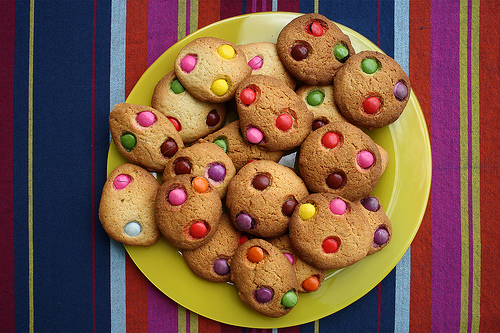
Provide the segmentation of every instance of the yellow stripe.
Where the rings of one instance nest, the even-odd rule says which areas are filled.
[[[34,32],[34,0],[30,0],[30,17],[29,40],[29,62],[28,85],[28,231],[29,253],[29,331],[34,333],[34,288],[33,277],[34,273],[33,254],[33,66]]]
[[[471,332],[479,332],[480,316],[480,301],[481,279],[481,243],[480,212],[480,130],[479,125],[480,121],[479,116],[480,112],[479,93],[479,34],[480,0],[472,0],[471,27],[471,106],[472,110],[471,128],[471,132],[476,134],[472,136],[472,220],[473,228],[473,268],[472,305]]]
[[[319,13],[319,0],[314,0],[314,13]]]
[[[319,320],[316,320],[314,323],[314,333],[319,333]]]
[[[191,0],[190,5],[190,33],[191,33],[195,32],[198,28],[198,9],[199,11],[198,5],[198,1],[196,0]]]
[[[186,333],[187,326],[186,323],[186,309],[179,304],[178,305],[178,333]]]
[[[186,36],[186,10],[187,6],[186,4],[186,0],[179,0],[178,3],[178,40],[180,40]]]
[[[198,316],[196,313],[192,312],[190,312],[190,333],[198,333]]]
[[[461,305],[460,328],[460,332],[467,332],[468,325],[469,291],[469,224],[468,185],[469,181],[468,174],[468,81],[468,70],[467,66],[468,58],[467,46],[468,38],[468,0],[460,0],[460,85],[460,159],[461,215],[461,242],[462,246],[461,267]]]

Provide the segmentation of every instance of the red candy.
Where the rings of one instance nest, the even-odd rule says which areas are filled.
[[[317,22],[313,22],[309,25],[308,29],[308,33],[312,34],[313,36],[318,37],[323,35],[324,31],[323,27]]]
[[[368,97],[363,103],[363,108],[365,112],[369,114],[373,114],[377,112],[380,108],[381,102],[380,104],[380,100],[376,97],[372,96],[373,97]]]
[[[244,88],[240,93],[240,99],[243,104],[248,106],[254,102],[256,98],[256,94],[255,91],[250,88]]]
[[[180,131],[181,129],[181,125],[179,121],[175,118],[171,117],[168,117],[168,118],[172,123],[177,131]]]
[[[338,250],[339,244],[339,243],[336,239],[332,238],[328,238],[324,240],[322,244],[323,251],[326,253],[334,253]]]
[[[292,127],[293,123],[293,118],[288,114],[282,114],[278,116],[276,120],[276,127],[282,131],[286,131],[290,129]]]
[[[205,236],[208,230],[206,226],[203,222],[194,222],[196,223],[192,224],[189,230],[190,235],[195,238],[201,238]]]
[[[333,132],[327,132],[322,138],[322,143],[324,147],[329,148],[333,148],[337,146],[340,140],[338,134],[337,134]]]

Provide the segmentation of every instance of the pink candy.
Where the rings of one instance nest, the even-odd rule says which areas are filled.
[[[120,190],[128,186],[131,181],[129,177],[130,176],[128,176],[124,174],[120,174],[115,178],[113,182],[113,186],[116,190]]]
[[[191,55],[187,55],[181,60],[180,65],[181,68],[184,72],[189,73],[195,68],[197,62],[197,58],[195,56]]]
[[[168,197],[169,202],[173,205],[176,206],[183,204],[186,200],[186,193],[181,189],[173,189],[173,190],[169,192]]]
[[[330,203],[329,207],[332,213],[336,215],[341,215],[345,213],[347,208],[346,202],[341,199],[337,198],[338,199],[333,199]]]
[[[154,124],[156,120],[156,117],[152,112],[148,111],[143,111],[138,114],[136,119],[140,126],[141,125],[143,127],[148,127]]]
[[[357,156],[357,162],[360,167],[366,169],[372,166],[374,162],[374,157],[372,153],[368,151],[364,150],[362,151],[360,151]]]
[[[263,140],[263,133],[258,129],[253,127],[248,129],[246,134],[247,138],[250,143],[257,144]]]
[[[260,69],[263,65],[263,60],[261,57],[257,56],[255,56],[255,57],[251,59],[248,63],[248,65],[253,69],[251,70],[256,70]]]

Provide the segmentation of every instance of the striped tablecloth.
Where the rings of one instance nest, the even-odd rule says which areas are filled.
[[[264,11],[317,12],[362,34],[399,62],[408,74],[425,116],[430,135],[433,158],[432,183],[429,203],[419,231],[411,246],[397,266],[382,282],[360,299],[342,310],[322,319],[299,326],[272,330],[282,332],[376,332],[380,331],[413,332],[500,332],[499,232],[500,108],[497,100],[500,83],[500,1],[380,0],[352,1],[224,0],[60,0],[2,0],[0,4],[0,79],[2,127],[0,131],[0,250],[0,331],[222,332],[250,332],[256,329],[230,326],[205,318],[178,305],[156,289],[138,270],[121,245],[110,241],[101,226],[97,214],[101,191],[106,177],[106,163],[110,139],[107,122],[113,104],[123,102],[143,72],[159,55],[184,36],[216,21],[241,14]]]

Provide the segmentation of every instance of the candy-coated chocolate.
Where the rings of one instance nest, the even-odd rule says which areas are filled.
[[[197,63],[197,59],[196,56],[192,55],[187,55],[181,60],[180,65],[180,67],[184,72],[189,74],[195,67]]]
[[[169,192],[168,196],[168,200],[172,205],[177,206],[183,204],[186,200],[186,194],[183,189],[177,188]]]
[[[376,59],[372,58],[366,58],[362,60],[361,64],[361,68],[363,72],[367,74],[371,74],[375,73],[378,69],[378,63]]]
[[[300,44],[296,44],[298,45],[293,46],[291,52],[292,57],[296,60],[299,61],[304,59],[308,57],[308,48],[304,45]]]
[[[131,181],[130,177],[129,176],[124,174],[119,174],[113,181],[113,185],[114,189],[119,190],[120,190],[128,186]]]
[[[293,123],[293,118],[288,114],[282,114],[278,116],[276,120],[276,127],[282,131],[286,131],[290,129],[292,127]]]
[[[312,130],[314,131],[328,124],[327,123],[327,122],[320,120],[315,120],[312,125]]]
[[[265,174],[260,174],[255,177],[254,178],[252,182],[252,186],[258,190],[263,190],[267,188],[270,184],[270,177]]]
[[[205,236],[208,230],[206,225],[202,222],[196,222],[192,224],[189,230],[190,235],[195,238],[201,238]]]
[[[185,91],[185,89],[182,85],[178,79],[174,79],[170,84],[170,88],[175,94],[179,94]]]
[[[203,177],[197,177],[193,179],[192,184],[194,190],[199,193],[204,193],[208,190],[209,184],[207,180]]]
[[[131,151],[136,145],[137,141],[135,136],[131,133],[126,133],[121,136],[120,141],[121,145],[126,149],[124,150]]]
[[[177,151],[178,151],[178,147],[174,140],[168,140],[164,142],[161,147],[161,151],[164,156],[168,158],[174,156]]]
[[[299,213],[300,217],[304,220],[308,220],[314,216],[316,212],[316,209],[314,205],[310,203],[304,203],[306,204],[302,204],[299,209]]]
[[[319,281],[317,277],[315,276],[311,276],[302,282],[302,286],[306,291],[311,292],[316,291],[319,287]]]
[[[124,233],[131,237],[135,237],[139,235],[141,232],[141,226],[138,222],[134,221],[130,222],[128,222],[124,227]]]
[[[218,96],[222,96],[222,95],[226,94],[229,89],[229,86],[227,81],[223,79],[216,79],[212,84],[211,89],[214,94]]]
[[[322,248],[325,253],[334,253],[338,250],[339,246],[339,242],[334,238],[328,238],[324,240],[322,244]]]
[[[364,112],[369,113],[367,114],[372,114],[376,113],[380,109],[380,105],[381,105],[380,101],[377,97],[373,96],[366,98],[365,101],[363,103],[363,108]]]
[[[368,197],[366,198],[365,198],[360,201],[364,208],[370,211],[375,212],[379,210],[380,209],[380,205],[379,200],[375,197]]]
[[[226,174],[226,169],[223,165],[216,163],[209,167],[208,172],[208,177],[213,180],[216,181],[221,181],[225,178]]]
[[[293,199],[289,199],[285,201],[282,206],[282,213],[286,216],[290,216],[292,215],[297,204],[297,203],[298,202]]]
[[[358,152],[356,160],[358,165],[362,168],[366,169],[372,166],[374,162],[374,157],[372,153],[368,151],[365,150]]]
[[[376,230],[374,234],[374,243],[380,246],[388,242],[389,238],[389,234],[387,230],[384,228],[380,228]]]
[[[396,83],[394,87],[394,93],[395,97],[399,100],[403,100],[407,97],[408,93],[408,89],[406,85],[401,81],[400,81]]]
[[[177,131],[180,131],[182,127],[180,123],[176,118],[172,117],[168,117],[168,118],[172,123]]]
[[[329,188],[335,189],[339,189],[344,183],[344,176],[340,173],[332,173],[327,177],[326,182]]]
[[[341,43],[335,45],[333,50],[334,56],[338,61],[344,63],[349,57],[349,51],[347,47]]]
[[[249,240],[249,236],[247,235],[241,235],[239,239],[239,245],[241,245],[247,241]]]
[[[215,273],[222,276],[226,275],[230,272],[230,268],[227,260],[225,259],[219,259],[213,264],[213,268]]]
[[[342,215],[346,212],[347,206],[345,201],[339,198],[338,198],[331,200],[329,207],[331,212],[336,215]]]
[[[324,99],[324,93],[319,90],[315,89],[315,90],[310,91],[307,96],[306,99],[307,104],[311,105],[312,106],[317,106],[323,103]]]
[[[226,139],[222,138],[219,138],[212,142],[214,143],[223,149],[223,150],[226,154],[228,151],[228,143]]]
[[[228,60],[233,58],[235,54],[235,51],[233,47],[229,45],[225,44],[226,45],[222,45],[217,49],[217,53],[223,58]]]
[[[246,136],[248,141],[253,144],[257,144],[261,142],[263,139],[263,133],[258,129],[254,127],[247,129],[247,131]]]
[[[136,119],[140,126],[144,127],[148,127],[153,125],[156,121],[156,117],[152,112],[148,111],[143,111],[138,114]]]
[[[175,172],[177,175],[182,174],[188,174],[191,172],[192,166],[191,168],[191,164],[189,161],[182,159],[180,160],[178,160],[175,164],[175,169],[174,167]]]
[[[263,59],[259,56],[254,56],[248,63],[248,65],[253,69],[251,70],[256,70],[260,69],[263,65]]]
[[[272,300],[274,294],[272,290],[266,287],[263,287],[256,290],[254,296],[255,294],[255,299],[260,303],[266,303]]]
[[[290,290],[284,294],[281,300],[281,304],[286,307],[288,308],[292,308],[293,307],[297,304],[298,300],[298,296],[296,294],[294,290]]]
[[[237,215],[235,219],[235,223],[236,227],[242,230],[249,230],[252,228],[253,224],[253,220],[249,215],[244,213],[241,213]]]
[[[215,126],[219,123],[220,119],[220,117],[217,111],[216,110],[212,110],[207,116],[206,120],[206,124],[210,127],[214,127]]]
[[[330,149],[335,148],[338,144],[340,140],[339,135],[336,133],[332,132],[328,132],[324,134],[322,138],[322,142],[323,146]]]
[[[250,262],[257,263],[264,259],[264,254],[263,249],[257,246],[254,246],[249,249],[247,254],[248,260],[252,261]]]
[[[246,88],[240,91],[240,99],[243,104],[247,106],[252,104],[255,100],[256,98],[256,94],[254,90],[250,88]]]
[[[288,253],[284,253],[284,254],[290,262],[292,264],[294,264],[294,258],[292,254]]]
[[[308,29],[308,33],[316,37],[319,37],[323,35],[324,31],[323,27],[317,22],[313,22],[309,25]]]

